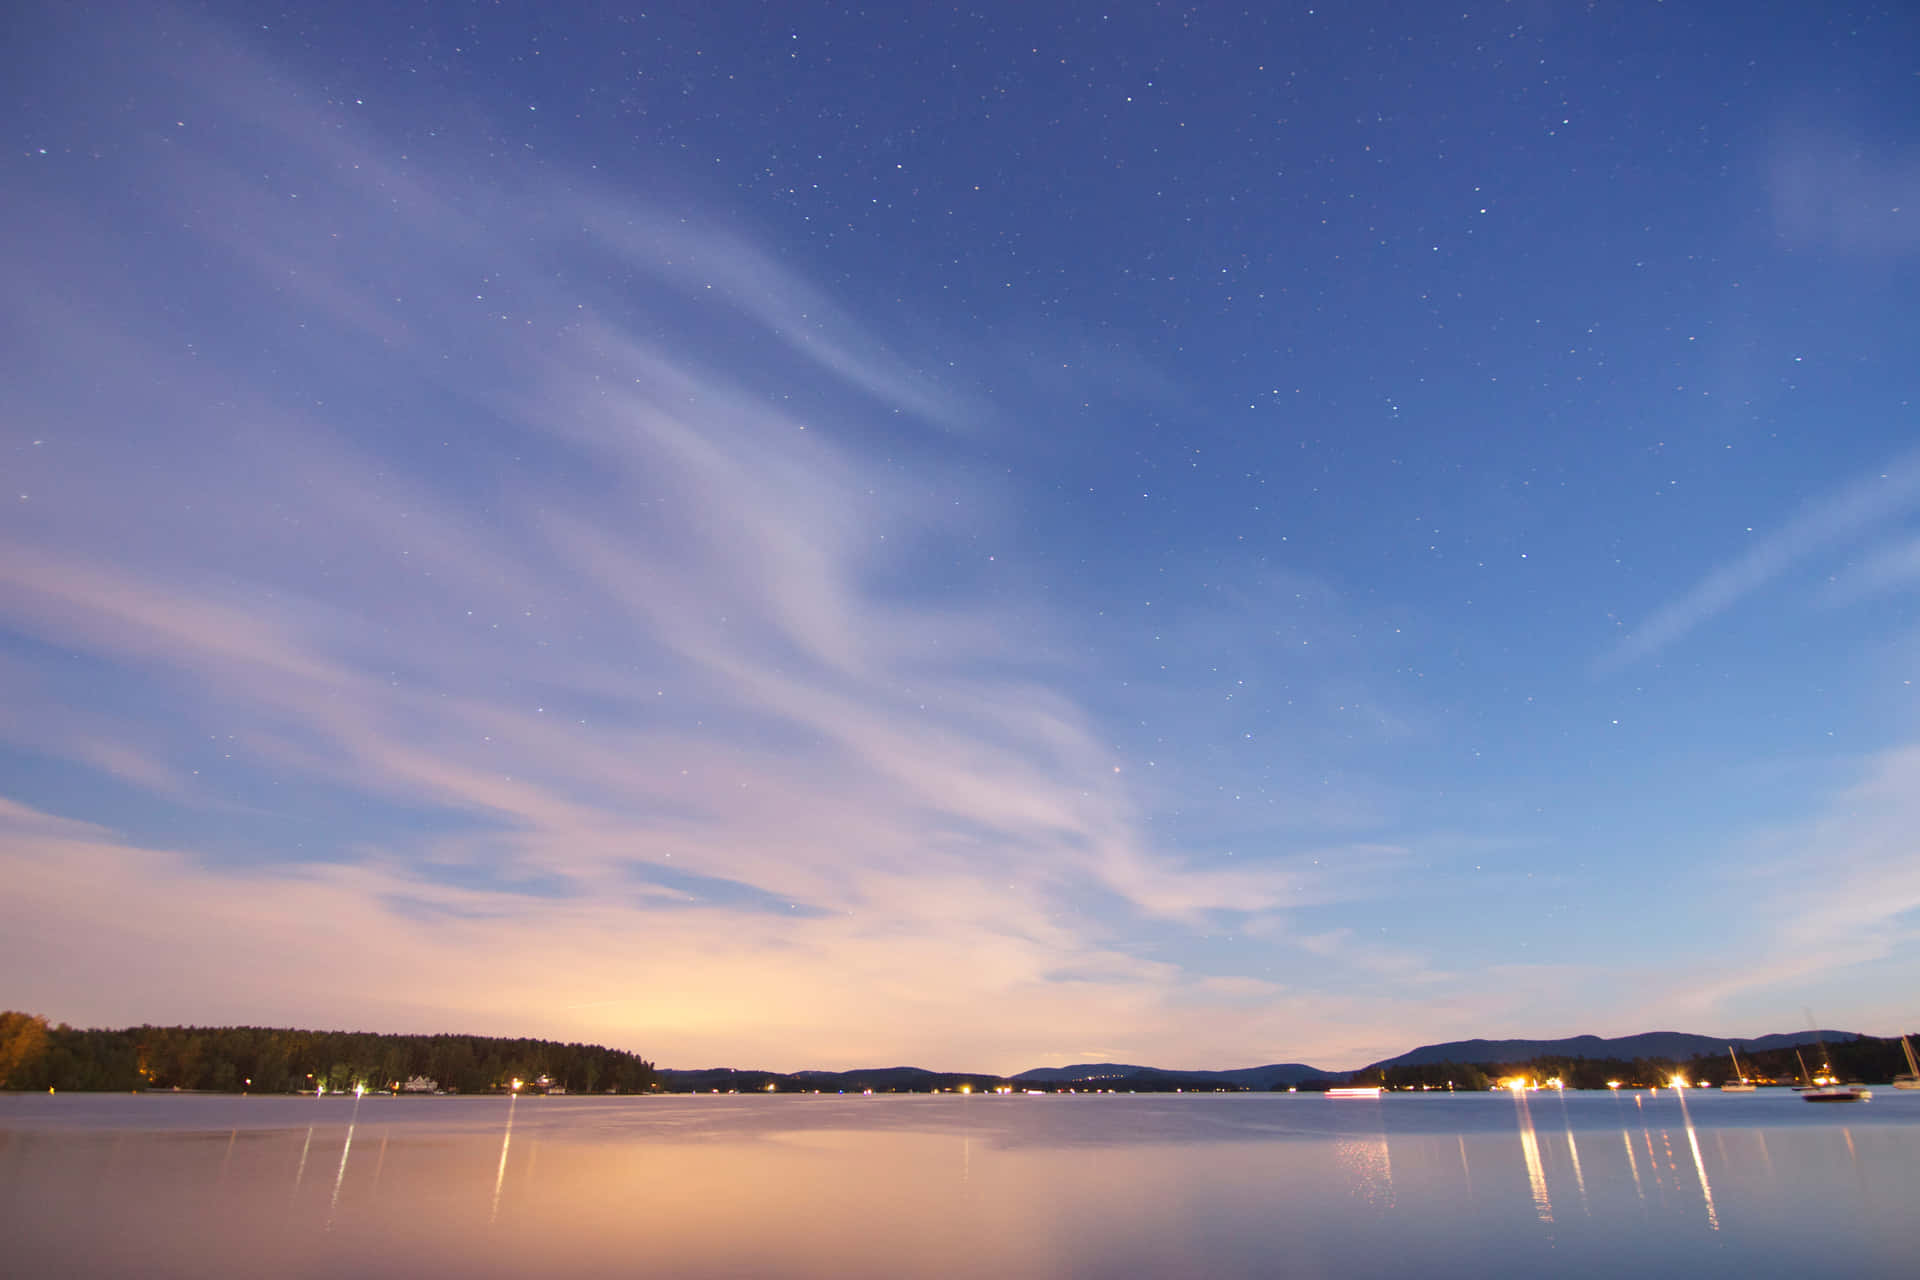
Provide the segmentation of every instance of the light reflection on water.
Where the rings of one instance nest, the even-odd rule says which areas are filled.
[[[1521,1148],[1536,1213],[1543,1224],[1553,1224],[1553,1213],[1537,1136],[1534,1129],[1529,1102],[1524,1093],[1514,1093],[1519,1118]]]
[[[1687,1106],[1685,1092],[1681,1091],[1676,1097],[1699,1184],[1709,1226],[1714,1231],[1719,1231],[1719,1220],[1714,1207],[1713,1196],[1705,1163],[1702,1156],[1694,1124]]]
[[[1380,1209],[1391,1209],[1394,1202],[1391,1155],[1388,1140],[1384,1133],[1376,1135],[1334,1139],[1336,1156],[1355,1193],[1370,1206]]]
[[[1583,1212],[1587,1212],[1589,1208],[1585,1180],[1581,1167],[1577,1142],[1564,1091],[1557,1091],[1560,1109],[1580,1206]]]
[[[515,1095],[508,1100],[506,1120],[504,1125],[491,1207],[489,1214],[489,1223],[497,1220],[500,1199],[504,1186],[511,1140],[514,1115],[519,1096]]]
[[[0,1097],[0,1219],[11,1274],[241,1275],[608,1274],[805,1276],[1486,1275],[1544,1266],[1554,1274],[1903,1274],[1920,1241],[1908,1191],[1920,1151],[1920,1098],[1878,1099],[1838,1120],[1788,1094],[1732,1097],[1655,1095],[1389,1097],[1356,1103],[1304,1096],[513,1099],[288,1099],[181,1097]],[[310,1162],[334,1176],[306,1178]]]

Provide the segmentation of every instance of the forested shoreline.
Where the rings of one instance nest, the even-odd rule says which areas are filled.
[[[463,1035],[407,1035],[254,1027],[141,1026],[119,1029],[76,1029],[29,1013],[0,1012],[0,1089],[113,1091],[171,1089],[258,1093],[369,1090],[403,1090],[477,1093],[511,1089],[517,1079],[527,1091],[629,1093],[653,1090],[658,1080],[653,1064],[631,1053],[595,1045]]]
[[[1364,1069],[1348,1076],[1347,1084],[1382,1085],[1394,1089],[1434,1089],[1481,1090],[1496,1087],[1501,1080],[1519,1078],[1540,1082],[1558,1078],[1569,1089],[1603,1089],[1616,1081],[1623,1088],[1663,1086],[1677,1076],[1697,1085],[1718,1086],[1734,1076],[1733,1060],[1726,1053],[1682,1058],[1639,1058],[1633,1059],[1550,1056],[1505,1062],[1446,1062]],[[1862,1036],[1828,1044],[1743,1051],[1739,1060],[1745,1076],[1761,1083],[1801,1084],[1803,1067],[1814,1074],[1830,1066],[1834,1075],[1841,1080],[1882,1083],[1907,1069],[1899,1039]]]
[[[0,1011],[0,1089],[93,1091],[172,1090],[269,1093],[355,1090],[478,1093],[512,1090],[517,1080],[523,1092],[613,1093],[719,1091],[929,1091],[1012,1087],[1053,1091],[1089,1087],[1089,1081],[1041,1081],[902,1068],[853,1072],[772,1073],[730,1070],[663,1072],[633,1053],[597,1045],[463,1035],[409,1035],[255,1027],[138,1026],[120,1029],[78,1029],[24,1012]],[[1344,1083],[1402,1089],[1487,1090],[1513,1078],[1583,1089],[1664,1085],[1677,1075],[1699,1085],[1719,1085],[1734,1073],[1730,1057],[1710,1055],[1683,1059],[1553,1056],[1506,1062],[1447,1062],[1367,1068],[1344,1076]],[[1886,1082],[1907,1067],[1899,1039],[1862,1036],[1828,1043],[1742,1052],[1742,1070],[1762,1083],[1790,1084],[1829,1066],[1840,1080]],[[1142,1074],[1101,1080],[1100,1086],[1134,1091],[1244,1087],[1146,1069]],[[1296,1086],[1306,1093],[1342,1082],[1342,1075],[1331,1073]]]

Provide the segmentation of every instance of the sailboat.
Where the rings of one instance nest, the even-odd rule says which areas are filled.
[[[1809,1080],[1807,1085],[1796,1089],[1804,1101],[1826,1103],[1870,1101],[1871,1091],[1859,1086],[1841,1084],[1834,1080],[1830,1062],[1821,1076],[1813,1077],[1807,1070],[1804,1059],[1796,1047],[1796,1055],[1799,1059],[1803,1075]],[[1823,1052],[1825,1047],[1823,1037],[1820,1041]]]
[[[1895,1077],[1891,1085],[1899,1090],[1913,1090],[1920,1089],[1920,1065],[1916,1064],[1915,1055],[1907,1037],[1903,1035],[1901,1040],[1908,1066],[1908,1073]]]
[[[1741,1070],[1737,1055],[1729,1043],[1729,1053],[1733,1063],[1734,1071],[1734,1077],[1721,1085],[1720,1090],[1724,1092],[1752,1092],[1756,1090],[1756,1085],[1750,1081]]]

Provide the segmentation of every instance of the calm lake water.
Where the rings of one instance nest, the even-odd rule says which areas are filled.
[[[992,1276],[1392,1276],[1396,1279],[1496,1275],[1920,1275],[1920,1096],[1881,1090],[1865,1105],[1811,1106],[1790,1093],[1399,1095],[1357,1102],[1308,1095],[532,1098],[327,1098],[93,1095],[0,1095],[0,1224],[9,1274],[183,1276],[329,1275]]]

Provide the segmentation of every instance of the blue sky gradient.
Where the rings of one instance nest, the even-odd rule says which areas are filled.
[[[548,6],[29,6],[4,44],[15,119],[7,166],[0,610],[0,961],[9,1003],[79,1023],[238,1022],[547,1035],[618,1043],[675,1066],[1018,1068],[1091,1059],[1216,1068],[1287,1059],[1349,1067],[1429,1040],[1682,1029],[1750,1036],[1821,1022],[1889,1033],[1910,1022],[1920,821],[1915,592],[1920,586],[1920,92],[1915,15],[1897,6],[1503,4],[1475,9],[1001,6],[935,13],[707,3],[557,11]]]

